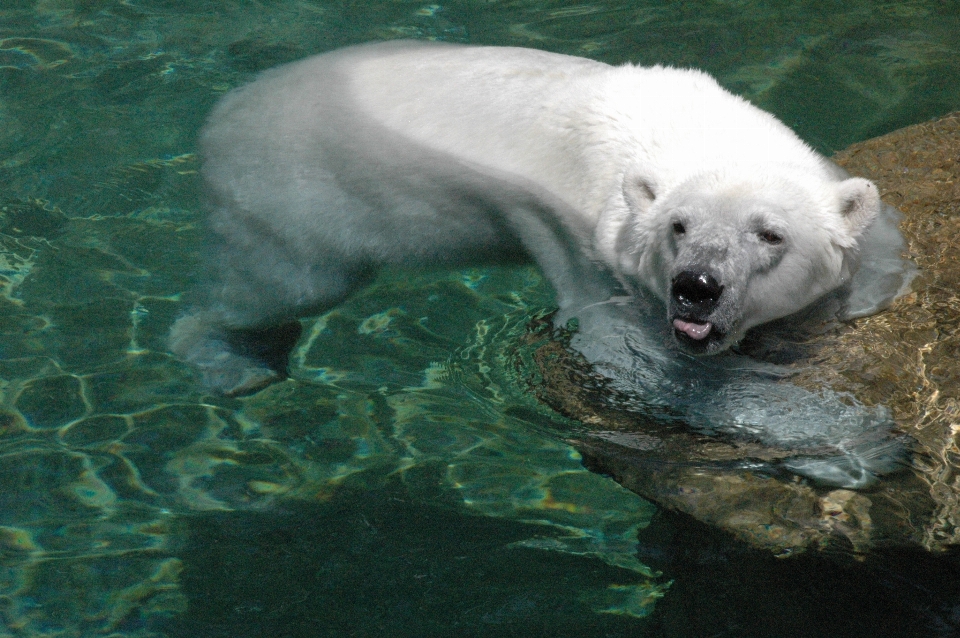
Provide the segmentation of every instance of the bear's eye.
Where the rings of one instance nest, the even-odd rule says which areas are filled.
[[[773,231],[769,230],[765,230],[758,233],[759,236],[762,241],[771,245],[780,245],[783,241],[783,236]]]
[[[684,224],[681,222],[677,221],[672,223],[672,229],[674,233],[680,235],[685,233],[686,231]]]

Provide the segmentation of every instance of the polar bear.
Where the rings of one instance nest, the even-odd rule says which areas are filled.
[[[663,67],[613,66],[586,59],[528,49],[415,42],[391,42],[346,48],[282,66],[227,94],[214,109],[201,136],[204,180],[210,203],[211,275],[198,304],[174,324],[170,338],[171,351],[200,368],[206,385],[225,394],[247,394],[283,376],[286,356],[298,334],[294,319],[333,307],[385,265],[468,264],[526,257],[534,259],[556,291],[559,322],[580,318],[579,349],[596,362],[610,356],[600,337],[637,319],[611,309],[612,300],[653,298],[679,352],[667,356],[715,354],[727,350],[754,327],[798,312],[849,283],[857,268],[860,240],[882,208],[876,187],[866,179],[845,176],[774,117],[724,90],[705,72]]]

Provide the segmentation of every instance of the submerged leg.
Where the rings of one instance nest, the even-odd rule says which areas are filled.
[[[323,262],[300,265],[287,262],[260,260],[252,263],[221,251],[218,276],[206,286],[204,301],[174,322],[169,337],[169,346],[172,352],[198,368],[202,376],[202,383],[213,391],[229,396],[241,396],[254,393],[273,383],[288,378],[288,356],[300,337],[301,327],[296,319],[331,308],[371,278],[374,272],[373,268],[345,267],[343,261],[326,258]]]
[[[169,338],[171,351],[198,368],[201,373],[203,385],[219,393],[229,396],[241,396],[251,394],[287,376],[287,357],[300,335],[300,322],[289,322],[276,327],[247,330],[226,330],[213,312],[200,310],[180,317],[173,325]]]

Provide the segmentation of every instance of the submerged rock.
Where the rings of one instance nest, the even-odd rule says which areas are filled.
[[[960,254],[956,247],[960,241],[960,112],[854,145],[833,158],[849,172],[875,180],[884,200],[906,216],[901,226],[911,257],[920,269],[908,293],[880,314],[833,326],[797,345],[798,357],[787,382],[813,390],[825,388],[850,395],[866,406],[882,405],[889,409],[899,429],[914,440],[909,469],[884,478],[867,492],[824,488],[774,470],[775,462],[793,456],[795,451],[699,435],[684,427],[659,421],[630,409],[606,380],[549,334],[549,322],[537,322],[528,339],[537,345],[530,358],[518,358],[525,371],[537,373],[531,387],[541,401],[584,425],[569,438],[590,468],[609,475],[628,488],[666,508],[679,511],[727,531],[753,545],[786,554],[806,549],[850,549],[860,553],[879,546],[913,546],[935,551],[960,543],[960,362]]]

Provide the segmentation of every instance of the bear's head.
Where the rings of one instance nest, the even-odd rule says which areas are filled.
[[[726,168],[697,174],[664,188],[648,178],[627,174],[624,183],[623,195],[631,214],[620,247],[622,273],[636,279],[664,302],[677,343],[692,355],[718,353],[739,341],[750,328],[800,311],[828,293],[848,283],[857,265],[859,238],[879,213],[881,203],[876,186],[862,178],[797,177],[798,168],[763,166],[749,170]]]

